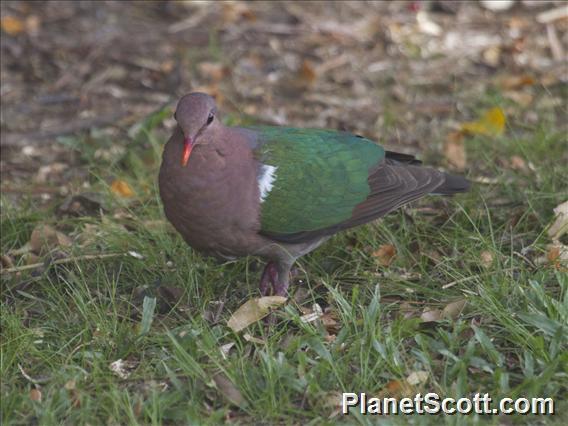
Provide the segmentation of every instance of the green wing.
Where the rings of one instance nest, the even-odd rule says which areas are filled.
[[[386,156],[382,147],[367,139],[347,133],[329,130],[270,127],[253,128],[259,136],[258,145],[255,149],[255,155],[260,163],[274,167],[272,187],[261,204],[261,232],[281,236],[320,230],[334,226],[350,218],[355,207],[366,199],[371,192],[368,181],[370,170]]]

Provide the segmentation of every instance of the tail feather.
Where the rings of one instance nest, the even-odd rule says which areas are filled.
[[[439,195],[451,195],[457,193],[467,192],[471,186],[471,182],[463,177],[455,175],[444,173],[445,181],[432,192],[432,194]]]

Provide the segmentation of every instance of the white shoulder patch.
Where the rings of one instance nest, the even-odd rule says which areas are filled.
[[[257,180],[260,194],[260,202],[262,203],[266,198],[271,190],[276,179],[276,173],[277,167],[262,164],[260,170]]]

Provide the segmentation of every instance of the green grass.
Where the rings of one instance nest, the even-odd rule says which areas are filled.
[[[535,262],[547,253],[546,227],[553,218],[553,207],[566,200],[565,136],[546,125],[494,140],[477,138],[466,140],[472,176],[492,176],[500,183],[475,186],[470,193],[450,199],[428,198],[417,205],[435,207],[435,215],[426,215],[413,208],[397,212],[379,222],[339,235],[299,262],[299,274],[290,291],[305,290],[300,302],[291,301],[277,312],[278,324],[268,327],[259,321],[245,331],[265,343],[251,342],[227,328],[226,320],[244,302],[256,296],[261,264],[250,259],[223,265],[195,254],[170,228],[160,223],[163,218],[155,183],[162,138],[155,129],[165,115],[160,113],[130,132],[125,154],[106,163],[94,158],[95,146],[111,146],[113,141],[90,137],[90,148],[81,150],[84,162],[91,167],[91,188],[107,196],[104,217],[60,218],[54,210],[38,212],[32,201],[15,205],[2,198],[2,254],[24,245],[34,227],[48,222],[75,239],[67,254],[138,252],[144,259],[127,256],[47,266],[41,273],[2,274],[1,329],[2,424],[193,424],[240,423],[327,424],[335,421],[368,424],[378,419],[353,414],[346,418],[337,414],[340,392],[365,392],[369,395],[397,394],[396,387],[413,372],[425,371],[429,378],[411,389],[416,392],[432,392],[456,398],[481,391],[494,397],[554,397],[558,414],[547,418],[534,416],[492,417],[389,417],[386,424],[434,424],[441,420],[450,424],[468,424],[475,421],[562,424],[568,387],[568,274],[548,263]],[[331,331],[319,323],[302,323],[300,310],[316,303],[332,311],[338,325]],[[423,310],[440,309],[459,299],[467,302],[459,316],[428,323],[419,320]],[[114,198],[107,187],[111,176],[129,181],[136,193],[134,200]],[[389,267],[382,267],[372,253],[386,243],[395,245],[398,255]],[[534,169],[524,172],[503,168],[498,160],[519,154]],[[114,375],[108,365],[119,359],[130,361],[136,366],[126,380]],[[221,300],[224,304],[220,320],[214,324],[204,318]],[[482,252],[492,253],[492,265],[481,265]],[[30,399],[31,388],[41,390],[42,402]],[[235,344],[225,357],[219,348],[229,343]],[[66,139],[72,149],[85,141]],[[157,299],[155,310],[150,309],[152,297]],[[230,402],[240,397],[239,407]]]

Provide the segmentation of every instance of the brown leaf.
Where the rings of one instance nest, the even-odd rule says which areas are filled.
[[[466,304],[466,299],[462,299],[450,303],[443,308],[441,317],[447,319],[453,319],[453,320],[457,319],[463,310]]]
[[[551,245],[547,253],[547,259],[550,263],[554,263],[560,256],[560,247],[556,245]]]
[[[527,86],[533,86],[536,82],[534,78],[529,75],[526,74],[522,75],[510,75],[502,77],[496,83],[504,90],[513,90],[521,88]]]
[[[2,17],[0,21],[0,25],[2,30],[9,35],[15,35],[19,34],[24,31],[25,26],[23,21],[16,17],[9,15]]]
[[[406,380],[402,381],[402,380],[393,379],[388,382],[383,389],[376,395],[380,398],[389,397],[400,397],[408,395],[413,392],[413,388]]]
[[[159,285],[155,292],[156,297],[158,306],[157,307],[159,312],[164,314],[170,311],[179,303],[182,298],[184,294],[184,289],[178,287]]]
[[[32,252],[38,255],[43,255],[57,248],[64,248],[72,245],[72,241],[67,236],[48,225],[38,225],[32,232],[30,239],[30,247]]]
[[[551,244],[547,246],[548,252],[547,250],[546,260],[558,269],[562,269],[564,266],[568,266],[568,246],[564,245],[560,243],[554,243],[556,244]]]
[[[121,197],[122,197],[126,198],[134,196],[134,192],[129,184],[122,180],[118,179],[114,181],[113,181],[110,188],[113,193]]]
[[[199,92],[206,93],[213,97],[218,107],[221,107],[224,103],[225,98],[217,82],[213,82],[213,84],[198,86],[191,89],[195,92]]]
[[[480,253],[480,263],[484,268],[488,268],[492,266],[494,258],[493,259],[493,255],[489,250],[485,250]]]
[[[304,60],[300,69],[299,73],[300,79],[304,82],[309,85],[313,84],[317,78],[317,73],[314,66],[311,62],[312,61]]]
[[[9,255],[5,254],[2,254],[0,258],[0,262],[2,266],[2,268],[11,268],[15,266],[13,260]]]
[[[207,62],[200,62],[197,67],[199,72],[202,77],[215,81],[221,81],[224,77],[228,75],[229,69],[221,63]]]
[[[532,102],[534,98],[532,94],[520,91],[507,91],[502,93],[504,97],[513,101],[519,105],[523,107],[528,107]]]
[[[450,165],[459,171],[465,170],[467,160],[466,159],[466,154],[464,145],[463,140],[463,134],[460,132],[452,132],[448,134],[448,135],[444,144],[444,156]]]
[[[222,2],[222,20],[224,24],[231,24],[236,22],[243,18],[246,20],[253,22],[256,20],[256,15],[252,9],[250,8],[248,4],[241,2]]]
[[[389,266],[392,262],[396,255],[396,248],[391,244],[385,244],[380,246],[377,250],[372,253],[372,256],[376,258],[382,266]]]
[[[238,332],[268,315],[272,309],[285,303],[288,298],[281,296],[268,296],[264,297],[252,299],[246,302],[233,313],[227,324],[234,332]]]
[[[321,316],[321,321],[327,332],[333,334],[338,332],[340,328],[340,324],[337,320],[337,316],[336,312],[329,307],[327,307],[322,317]]]
[[[26,18],[25,23],[25,27],[26,33],[33,35],[36,35],[39,31],[41,22],[40,18],[36,15],[31,15]]]
[[[513,155],[510,159],[510,165],[512,169],[520,171],[527,171],[528,167],[524,159],[521,157],[517,155]]]
[[[240,391],[226,375],[222,373],[219,373],[213,376],[213,380],[217,388],[222,395],[230,402],[235,405],[239,407],[246,405],[246,400],[242,395]]]
[[[31,400],[33,401],[40,402],[42,401],[42,395],[41,391],[37,388],[32,388],[30,391],[29,395]]]

